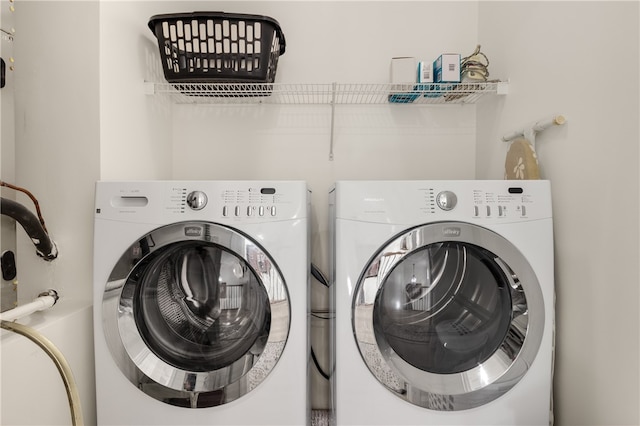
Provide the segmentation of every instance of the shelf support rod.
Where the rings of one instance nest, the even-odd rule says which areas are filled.
[[[336,84],[334,81],[332,84],[331,113],[330,134],[330,139],[329,160],[333,162],[334,156],[333,152],[334,142],[334,128],[335,114],[336,88]]]
[[[555,125],[562,125],[566,123],[566,118],[562,115],[555,115],[545,119],[540,120],[531,125],[527,126],[522,130],[516,131],[505,135],[501,138],[505,142],[510,142],[520,137],[524,137],[529,142],[535,151],[535,141],[537,133]]]

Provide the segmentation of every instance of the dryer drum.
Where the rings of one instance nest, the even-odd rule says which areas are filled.
[[[495,265],[495,255],[475,245],[447,242],[428,245],[408,255],[391,270],[378,295],[373,320],[377,338],[386,340],[389,346],[404,360],[415,367],[428,372],[438,374],[460,373],[486,361],[505,340],[511,320],[511,298],[509,282],[503,271]],[[411,272],[411,277],[408,284],[404,283]]]

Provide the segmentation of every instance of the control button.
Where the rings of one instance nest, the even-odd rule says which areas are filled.
[[[489,217],[491,216],[491,207],[487,205],[486,208],[486,216]]]
[[[502,206],[498,206],[498,216],[501,217],[504,215],[504,207]]]
[[[479,215],[479,208],[478,206],[474,206],[474,217],[478,217]]]
[[[271,216],[276,216],[276,206],[272,206],[271,209]]]
[[[521,207],[521,214],[522,216],[526,216],[526,208],[523,204]]]
[[[206,194],[201,191],[193,191],[187,195],[187,201],[186,199],[187,204],[191,209],[195,210],[199,210],[203,209],[206,205],[208,200]]]
[[[264,206],[259,206],[258,211],[259,216],[264,216]]]
[[[225,217],[227,217],[229,213],[228,210],[228,206],[224,205],[222,211],[222,215]]]
[[[234,210],[234,213],[236,217],[239,217],[241,213],[241,208],[240,206],[236,206]]]
[[[247,206],[247,216],[252,216],[253,211],[253,207],[251,206]]]
[[[436,202],[439,208],[446,211],[452,210],[456,206],[457,202],[457,197],[454,192],[448,191],[443,191],[438,193],[436,197]]]

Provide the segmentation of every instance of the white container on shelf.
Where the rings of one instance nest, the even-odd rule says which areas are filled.
[[[391,61],[390,82],[396,84],[416,83],[416,57],[394,57]]]

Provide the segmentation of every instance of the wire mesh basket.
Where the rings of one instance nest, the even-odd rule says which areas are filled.
[[[278,22],[274,19],[266,16],[217,12],[194,12],[157,15],[151,17],[148,24],[157,39],[165,78],[169,83],[255,83],[274,83],[279,56],[284,54],[286,45],[283,33]],[[263,95],[262,91],[257,91],[257,96]],[[268,85],[263,89],[268,91]]]

